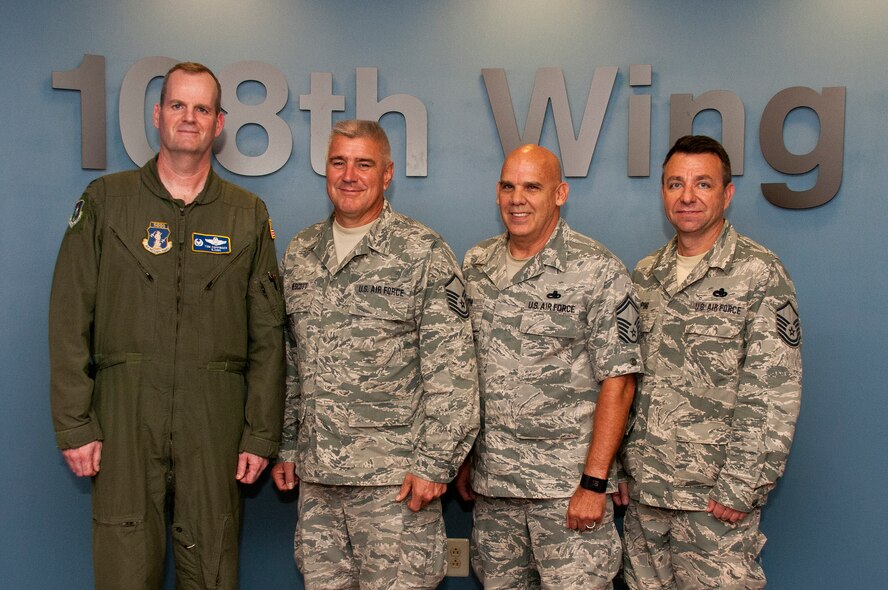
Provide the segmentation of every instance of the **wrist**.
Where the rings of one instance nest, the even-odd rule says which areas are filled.
[[[608,479],[606,478],[597,478],[583,473],[580,480],[580,488],[597,493],[605,493],[607,489]]]

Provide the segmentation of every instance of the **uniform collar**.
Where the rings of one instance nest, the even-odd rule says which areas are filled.
[[[556,226],[542,250],[528,260],[524,267],[511,280],[506,277],[505,263],[506,251],[508,244],[508,233],[505,232],[496,237],[492,247],[488,249],[485,255],[477,260],[473,265],[480,269],[501,291],[511,285],[529,280],[543,273],[545,269],[550,268],[560,273],[566,268],[567,246],[571,230],[565,220],[561,217]]]
[[[161,198],[175,202],[175,201],[160,179],[157,168],[157,163],[158,155],[154,155],[140,170],[142,181],[151,193]],[[191,203],[202,204],[207,204],[217,199],[221,194],[221,182],[219,178],[211,167],[209,170],[207,179],[202,190]]]
[[[317,242],[310,248],[329,271],[334,273],[344,266],[354,257],[368,254],[372,251],[385,255],[390,252],[392,227],[391,222],[394,212],[386,198],[382,211],[368,232],[340,264],[337,259],[333,237],[333,214],[325,221],[319,233]]]
[[[655,259],[650,272],[671,296],[675,294],[680,287],[691,284],[706,275],[711,268],[717,268],[727,272],[733,258],[738,238],[738,234],[729,221],[725,219],[723,228],[715,243],[681,285],[676,283],[677,245],[677,236],[673,237],[660,251]]]

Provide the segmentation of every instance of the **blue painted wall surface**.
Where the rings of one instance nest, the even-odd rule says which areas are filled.
[[[887,362],[885,298],[888,288],[886,257],[888,134],[888,6],[880,0],[787,0],[724,2],[615,0],[583,1],[357,1],[101,1],[6,0],[0,13],[0,180],[0,252],[3,398],[0,497],[0,577],[5,588],[91,588],[89,485],[71,476],[54,446],[48,406],[47,307],[53,261],[71,209],[86,183],[100,173],[80,169],[79,96],[51,88],[51,71],[77,68],[85,52],[107,56],[108,172],[133,167],[121,144],[117,120],[118,91],[126,70],[141,58],[157,55],[201,61],[218,70],[237,61],[260,60],[285,73],[291,98],[281,114],[293,131],[294,152],[286,166],[271,176],[247,178],[224,174],[264,197],[276,224],[279,254],[296,231],[330,213],[321,178],[309,165],[309,114],[299,109],[299,94],[308,94],[310,72],[332,72],[335,93],[346,95],[346,111],[335,118],[353,117],[355,67],[379,67],[379,96],[405,92],[422,100],[429,111],[429,177],[404,177],[404,123],[398,114],[381,120],[392,136],[396,175],[390,194],[394,206],[440,230],[460,256],[474,243],[501,230],[493,195],[502,155],[481,75],[482,67],[506,68],[521,129],[537,67],[562,67],[577,129],[595,66],[620,67],[588,178],[571,179],[570,201],[563,212],[572,225],[609,246],[630,267],[671,236],[658,203],[659,163],[668,146],[669,94],[732,90],[746,106],[746,169],[728,214],[738,229],[779,253],[797,284],[805,335],[804,403],[788,471],[765,510],[763,528],[769,539],[762,557],[772,589],[881,588],[887,578],[888,519],[883,498],[888,485],[888,407],[881,370]],[[758,122],[768,99],[788,86],[847,86],[844,180],[837,198],[815,210],[781,211],[762,198],[758,183],[787,181],[796,190],[812,185],[814,174],[789,180],[766,165],[758,145]],[[278,496],[266,478],[247,495],[241,580],[244,588],[302,588],[290,550],[296,502]],[[652,177],[631,179],[626,176],[628,96],[652,94]],[[787,146],[801,154],[815,145],[819,126],[810,113],[793,113],[786,122]],[[654,79],[650,88],[628,87],[630,64],[653,64]],[[465,536],[470,521],[455,503],[447,506],[451,534]],[[718,118],[704,113],[695,130],[719,135]],[[551,114],[544,127],[543,144],[557,148]],[[263,139],[255,129],[241,134],[245,147]],[[446,588],[476,588],[470,580],[451,579]]]

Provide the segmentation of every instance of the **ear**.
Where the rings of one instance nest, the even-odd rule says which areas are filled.
[[[727,209],[733,197],[735,189],[735,185],[731,182],[725,187],[724,192],[724,209]]]
[[[218,137],[221,133],[224,127],[225,117],[224,112],[220,110],[217,115],[215,127],[214,137]]]
[[[565,204],[568,199],[569,191],[569,186],[566,182],[561,182],[557,188],[555,192],[556,196],[556,205],[560,207]]]
[[[385,167],[383,179],[384,179],[384,190],[387,189],[393,177],[393,161],[388,161]]]
[[[159,123],[160,105],[159,103],[154,105],[154,107],[152,119],[154,127],[159,129]]]

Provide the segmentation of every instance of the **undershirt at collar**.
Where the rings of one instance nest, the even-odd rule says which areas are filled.
[[[507,244],[505,251],[506,257],[505,264],[506,262],[506,274],[510,282],[518,272],[522,269],[525,263],[533,256],[522,259],[518,259],[512,256]]]
[[[374,220],[367,224],[361,226],[350,228],[343,227],[334,219],[332,224],[334,245],[337,258],[337,262],[341,262],[369,232],[372,226],[378,220]]]
[[[707,253],[707,252],[700,253],[702,254],[691,256],[683,256],[677,253],[676,272],[676,276],[677,284],[682,284],[683,282],[691,272]]]

